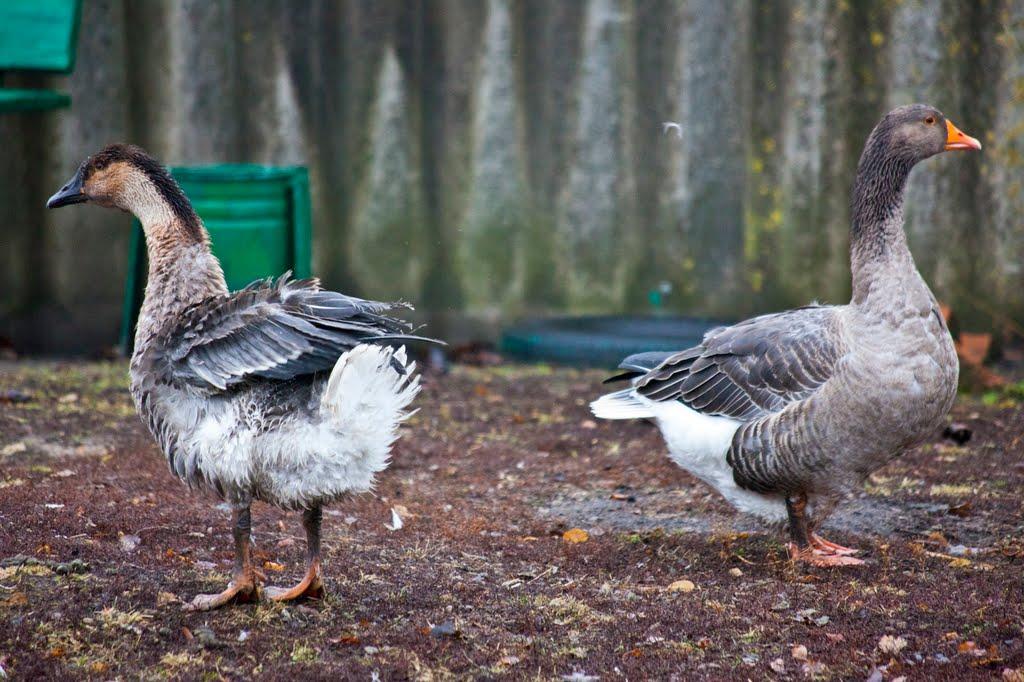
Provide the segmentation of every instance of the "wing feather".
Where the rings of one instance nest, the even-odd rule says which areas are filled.
[[[636,380],[636,390],[647,398],[657,401],[679,400],[697,411],[746,421],[781,409],[790,403],[807,398],[819,389],[832,375],[838,360],[846,353],[840,336],[835,308],[827,306],[810,306],[778,314],[761,316],[730,327],[717,328],[709,332],[700,345],[674,354]]]
[[[171,383],[191,385],[214,391],[222,391],[257,377],[283,380],[331,369],[341,354],[361,343],[420,338],[408,335],[411,325],[386,313],[396,308],[411,308],[407,304],[369,301],[321,289],[317,279],[291,280],[286,275],[274,280],[258,281],[233,294],[210,298],[192,307],[157,340],[164,375]]]

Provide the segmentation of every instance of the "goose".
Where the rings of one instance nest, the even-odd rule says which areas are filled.
[[[165,168],[139,147],[116,143],[85,159],[71,179],[47,201],[49,209],[85,202],[128,211],[141,220],[150,266],[129,369],[131,394],[136,408],[169,463],[171,471],[192,490],[205,491],[229,504],[233,511],[234,567],[232,580],[220,594],[200,594],[184,606],[188,610],[205,610],[266,597],[276,601],[322,597],[321,544],[322,508],[349,493],[366,491],[385,467],[400,424],[419,389],[419,378],[404,349],[384,344],[423,339],[409,334],[409,324],[389,314],[408,305],[365,300],[322,289],[317,279],[292,280],[290,274],[253,283],[239,292],[229,292],[206,230],[186,196]],[[253,563],[250,506],[255,500],[300,512],[307,543],[305,576],[292,588],[261,587],[262,574]]]
[[[859,161],[853,191],[850,239],[852,298],[847,305],[811,305],[710,330],[699,345],[674,353],[644,353],[627,357],[619,366],[626,371],[608,381],[629,379],[630,387],[604,395],[590,404],[593,414],[604,419],[650,419],[658,425],[673,461],[719,492],[734,508],[778,527],[788,526],[790,558],[816,566],[862,565],[855,550],[824,539],[817,531],[838,503],[875,470],[934,432],[953,404],[958,380],[958,363],[953,343],[935,298],[915,266],[903,227],[904,189],[911,169],[920,161],[947,150],[980,150],[980,141],[964,134],[935,107],[916,103],[889,111],[870,133]]]

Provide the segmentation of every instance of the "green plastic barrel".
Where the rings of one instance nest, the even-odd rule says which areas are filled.
[[[279,275],[290,269],[298,278],[310,276],[311,267],[311,221],[307,170],[303,167],[271,167],[243,164],[194,167],[172,167],[170,171],[191,201],[210,234],[213,251],[221,262],[229,289],[237,290],[258,279]],[[144,236],[141,225],[135,220],[132,234],[121,327],[121,346],[126,354],[132,351],[135,327],[144,292],[147,264]]]

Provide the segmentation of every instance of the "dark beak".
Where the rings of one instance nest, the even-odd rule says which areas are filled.
[[[80,167],[75,175],[59,190],[47,200],[47,208],[54,208],[84,202],[88,200],[88,196],[84,193],[83,182],[83,171]]]

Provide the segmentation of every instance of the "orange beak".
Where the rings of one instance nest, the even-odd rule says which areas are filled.
[[[947,140],[945,146],[945,150],[981,150],[981,145],[980,141],[973,137],[967,135],[957,128],[951,121],[947,119]]]

